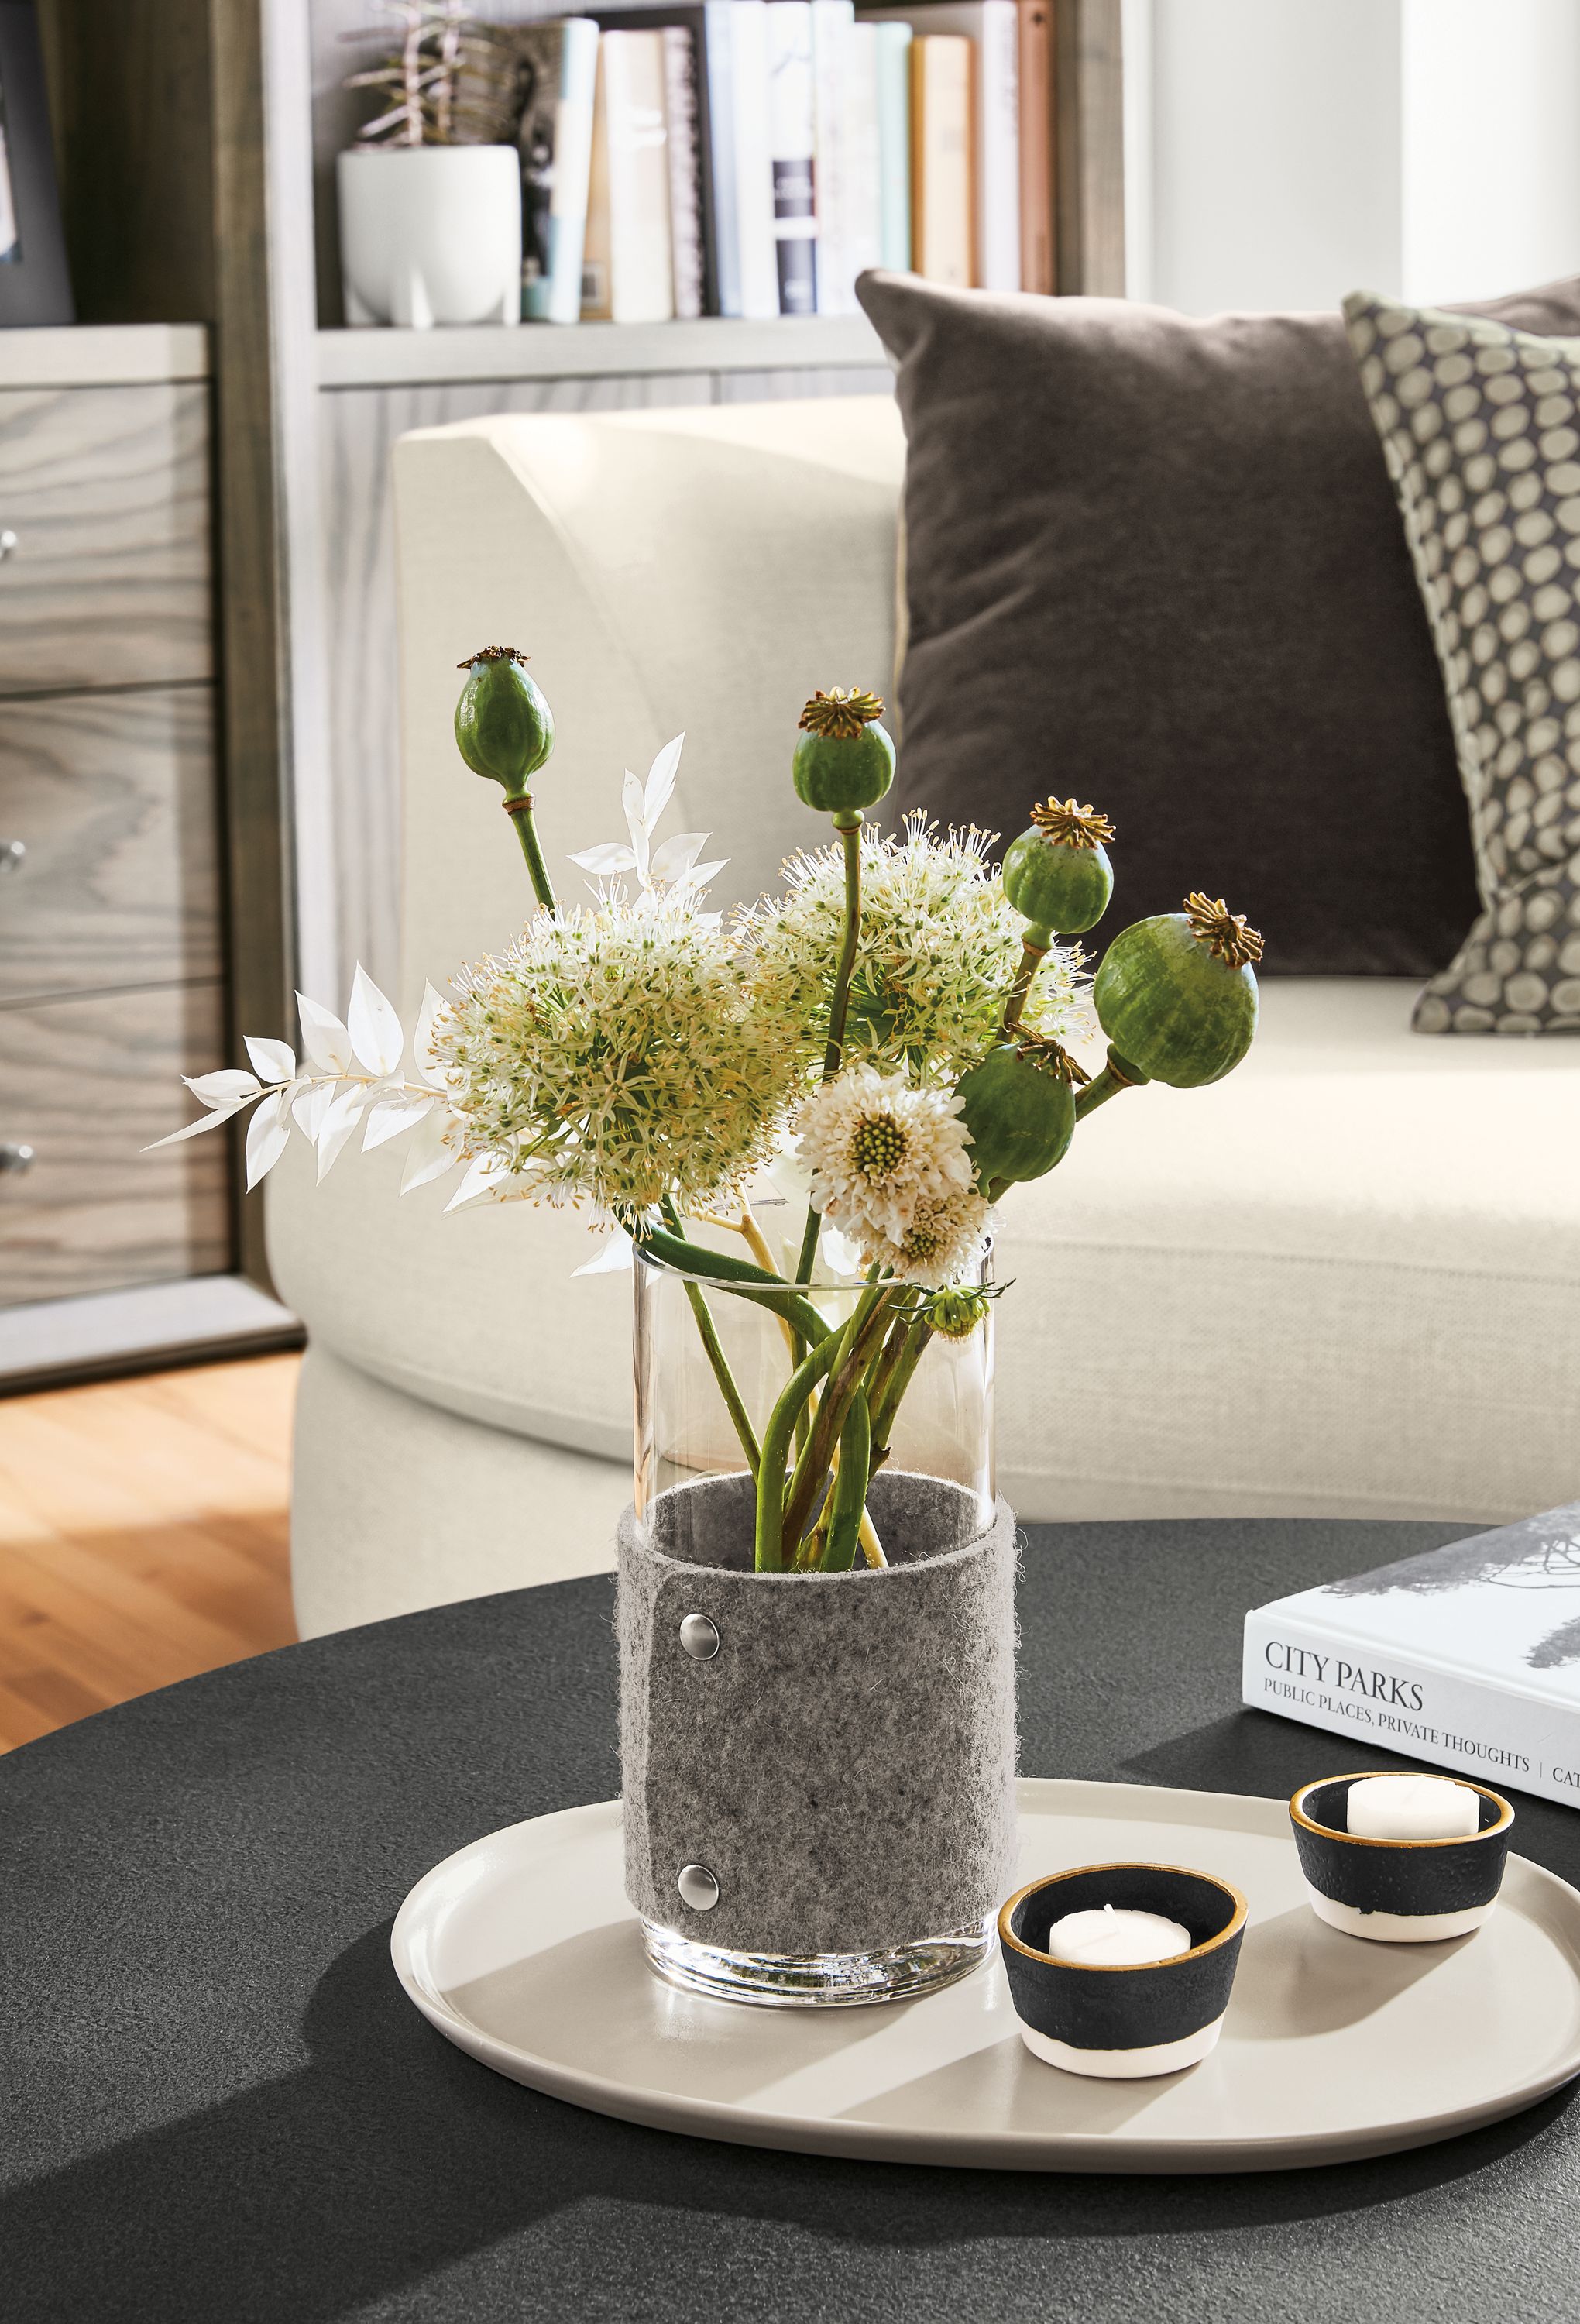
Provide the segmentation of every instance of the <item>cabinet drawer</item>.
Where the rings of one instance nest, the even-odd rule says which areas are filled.
[[[117,985],[215,979],[221,974],[218,824],[211,689],[199,686],[0,702],[0,847],[20,842],[26,854],[0,869],[0,1004]]]
[[[208,677],[213,668],[209,526],[207,388],[200,383],[0,392],[0,532],[14,538],[0,560],[0,691],[4,693]]]
[[[0,1010],[0,1142],[32,1147],[34,1157],[26,1172],[0,1174],[0,1306],[223,1270],[229,1263],[227,1132],[221,1130],[148,1155],[140,1149],[193,1117],[197,1104],[179,1078],[223,1063],[221,987],[217,983],[74,999],[41,1006]]]

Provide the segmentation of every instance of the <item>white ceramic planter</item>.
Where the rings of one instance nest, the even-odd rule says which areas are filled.
[[[337,163],[341,252],[346,318],[352,326],[390,325],[427,329],[436,325],[517,324],[520,319],[522,248],[521,190],[518,151],[507,145],[372,146],[341,152]]]

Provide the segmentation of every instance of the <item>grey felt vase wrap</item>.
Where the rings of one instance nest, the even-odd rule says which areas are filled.
[[[618,1603],[626,1895],[643,1917],[703,1942],[751,1953],[856,1952],[900,1945],[966,1928],[995,1911],[1015,1884],[1015,1520],[1003,1501],[983,1533],[973,1496],[945,1481],[901,1472],[876,1478],[868,1504],[891,1564],[840,1574],[770,1575],[751,1571],[752,1488],[746,1477],[701,1480],[660,1497],[645,1546],[630,1508],[620,1521]],[[677,1875],[688,1863],[706,1866],[719,1882],[718,1904],[703,1913],[681,1900]],[[708,1617],[718,1633],[718,1653],[695,1660],[681,1644],[681,1624],[692,1613]]]

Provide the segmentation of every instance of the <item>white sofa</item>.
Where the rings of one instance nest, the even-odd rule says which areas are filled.
[[[1580,1045],[1412,1037],[1408,984],[1267,978],[1260,1038],[1245,1067],[1210,1092],[1126,1094],[1084,1124],[1065,1165],[1004,1205],[998,1270],[1016,1282],[999,1309],[999,1478],[1023,1519],[1291,1514],[1503,1518],[1580,1491]],[[537,789],[542,833],[556,880],[579,891],[566,853],[620,834],[620,775],[688,729],[673,829],[710,828],[730,862],[717,898],[757,893],[788,848],[826,836],[790,791],[789,745],[800,703],[819,684],[888,685],[894,650],[895,533],[904,444],[893,403],[873,397],[593,417],[506,418],[409,436],[396,449],[405,783],[403,1007],[464,958],[499,945],[526,914],[528,883],[495,788],[464,771],[450,735],[460,659],[482,643],[521,644],[554,705],[561,739]],[[344,1157],[320,1188],[299,1149],[271,1181],[271,1252],[281,1292],[309,1327],[299,1419],[292,1554],[299,1620],[309,1634],[446,1600],[606,1568],[629,1477],[629,1281],[570,1277],[590,1248],[575,1216],[514,1205],[445,1215],[443,1188],[397,1200],[400,1148]]]

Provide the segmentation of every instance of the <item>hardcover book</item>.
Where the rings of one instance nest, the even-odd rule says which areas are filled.
[[[739,303],[721,307],[716,229],[723,198],[719,189],[721,181],[729,188],[729,204],[733,204],[733,127],[730,78],[729,19],[735,0],[697,0],[697,4],[598,9],[592,13],[605,30],[663,30],[666,35],[666,97],[670,142],[671,225],[677,315],[739,313]],[[694,207],[684,175],[695,174],[695,224],[701,235],[702,290],[700,309],[690,304],[694,259],[689,246]],[[677,49],[674,35],[684,35],[687,48]],[[731,236],[734,231],[732,206],[728,211]]]
[[[733,245],[736,262],[737,306],[723,305],[723,311],[754,320],[776,317],[780,310],[771,156],[767,7],[765,0],[710,0],[710,40],[721,14],[728,24],[730,117],[733,126],[732,175]],[[720,221],[721,293],[724,278],[725,229]],[[716,171],[715,180],[721,204],[726,198],[723,172]]]
[[[812,10],[808,0],[773,0],[767,11],[772,178],[779,309],[785,315],[812,315],[817,311],[818,249],[813,165],[813,77]]]
[[[846,178],[845,262],[850,285],[864,271],[885,264],[883,229],[883,164],[879,65],[879,26],[858,22],[850,27],[848,48],[848,72],[843,143]]]
[[[851,253],[847,144],[851,102],[850,42],[854,25],[854,0],[812,0],[815,156],[819,251],[819,311],[831,313],[855,312],[854,283],[856,270]]]
[[[1580,1501],[1350,1578],[1298,1593],[1246,1614],[1242,1696],[1247,1704],[1466,1774],[1496,1788],[1507,1784],[1565,1804],[1580,1805]]]
[[[707,274],[703,198],[703,162],[700,89],[695,41],[692,30],[681,25],[667,25],[662,30],[675,313],[679,319],[695,319],[707,311]]]
[[[925,7],[907,9],[907,0],[898,0],[919,36],[963,35],[971,44],[972,164],[974,180],[973,278],[978,288],[1015,292],[1022,288],[1019,50],[1022,32],[1015,0],[929,0]],[[863,18],[879,22],[889,10],[862,9]]]
[[[968,37],[951,33],[915,35],[910,46],[912,106],[912,228],[914,269],[924,278],[953,288],[974,286],[972,106],[974,43]]]
[[[912,268],[910,50],[913,35],[911,24],[904,22],[888,22],[867,27],[873,34],[876,57],[880,184],[880,264],[892,271],[907,272]]]
[[[605,32],[600,44],[584,266],[583,313],[588,318],[630,322],[666,320],[674,317],[663,35],[655,32]]]

